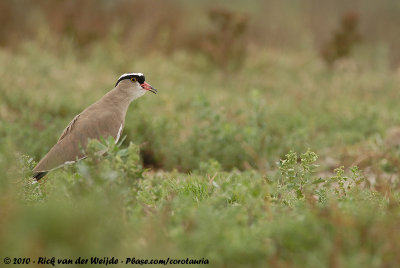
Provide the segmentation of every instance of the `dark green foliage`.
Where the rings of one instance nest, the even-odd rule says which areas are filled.
[[[224,172],[215,160],[200,164],[200,169],[190,174],[143,171],[139,161],[138,148],[132,144],[125,148],[118,148],[111,139],[102,143],[95,141],[90,142],[88,159],[80,161],[75,167],[68,167],[50,173],[45,184],[32,184],[28,172],[23,172],[25,189],[18,199],[9,195],[6,206],[2,197],[2,210],[1,231],[8,231],[0,243],[0,249],[10,256],[31,256],[54,255],[70,257],[104,254],[123,258],[135,251],[136,258],[160,258],[166,256],[177,258],[209,258],[212,267],[242,267],[289,265],[295,267],[329,267],[333,262],[349,267],[395,265],[397,248],[386,246],[400,238],[396,235],[399,207],[399,194],[393,195],[388,199],[384,194],[364,188],[359,184],[360,170],[353,168],[350,176],[344,173],[343,168],[339,168],[334,176],[317,178],[315,171],[317,155],[310,151],[299,155],[292,151],[279,163],[280,169],[268,179],[256,171],[237,172]],[[34,164],[28,157],[22,157],[21,168],[27,170]],[[105,157],[98,157],[97,152],[106,148],[110,151]],[[23,237],[25,246],[21,247],[14,239]]]

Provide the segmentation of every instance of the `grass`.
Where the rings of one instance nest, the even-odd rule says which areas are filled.
[[[333,69],[328,69],[310,48],[295,52],[265,49],[249,51],[241,71],[219,70],[200,55],[179,51],[167,56],[156,53],[145,57],[125,50],[112,40],[94,47],[90,55],[83,58],[66,42],[55,48],[44,39],[26,43],[14,51],[0,49],[0,169],[3,173],[0,183],[0,257],[20,257],[55,256],[61,258],[104,256],[147,258],[208,258],[212,267],[396,267],[399,261],[400,238],[398,234],[399,214],[399,144],[391,142],[397,138],[386,134],[398,125],[399,74],[388,69],[384,57],[379,65],[370,64],[362,50],[352,59],[343,61]],[[90,143],[89,159],[48,174],[46,183],[30,184],[31,169],[56,141],[62,130],[74,116],[113,87],[117,76],[126,71],[140,71],[146,74],[147,81],[159,90],[158,96],[147,95],[134,102],[129,109],[124,132],[126,139],[119,147],[108,141]],[[109,146],[107,157],[97,158],[93,152],[100,146]]]

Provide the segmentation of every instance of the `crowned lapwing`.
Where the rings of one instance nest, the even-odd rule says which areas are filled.
[[[40,161],[33,170],[33,178],[39,180],[43,177],[50,171],[66,164],[70,164],[79,159],[86,158],[83,152],[87,145],[90,139],[108,138],[109,136],[113,136],[117,142],[121,135],[124,126],[126,113],[130,103],[134,100],[142,96],[148,91],[156,94],[157,90],[145,82],[145,76],[141,73],[128,73],[120,76],[114,88],[95,103],[91,105],[76,116],[72,120],[64,130],[61,135],[58,141]]]

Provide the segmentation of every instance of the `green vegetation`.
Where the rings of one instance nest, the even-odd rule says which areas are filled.
[[[64,33],[59,35],[39,19],[38,30],[17,46],[6,45],[0,48],[0,195],[0,264],[4,257],[52,257],[65,258],[114,256],[124,261],[126,257],[147,258],[207,258],[211,267],[397,267],[400,262],[400,236],[398,230],[400,219],[400,123],[398,101],[400,97],[400,77],[385,44],[369,44],[365,31],[360,45],[354,47],[350,56],[327,66],[314,46],[306,40],[295,48],[254,45],[245,48],[241,42],[231,51],[241,51],[237,62],[214,57],[218,52],[189,47],[170,50],[153,45],[146,54],[136,42],[131,47],[122,42],[118,33],[98,37],[92,43],[83,45]],[[127,115],[123,141],[116,146],[112,139],[100,142],[92,141],[88,149],[88,159],[49,173],[44,183],[31,184],[31,169],[57,140],[63,129],[73,117],[112,88],[118,75],[130,71],[143,71],[148,82],[160,91],[158,95],[148,94],[132,103]],[[94,152],[108,146],[108,155],[99,158]],[[182,4],[183,13],[191,14],[190,8]]]

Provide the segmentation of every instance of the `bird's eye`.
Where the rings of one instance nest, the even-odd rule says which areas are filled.
[[[138,80],[135,78],[131,78],[132,83],[133,82],[136,82]]]

